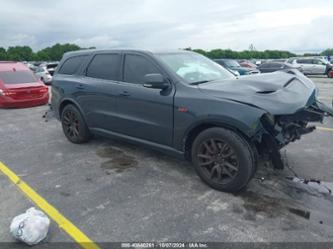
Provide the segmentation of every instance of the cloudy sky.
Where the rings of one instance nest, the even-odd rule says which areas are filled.
[[[37,50],[58,43],[75,43],[83,47],[95,46],[99,48],[126,47],[155,48],[182,48],[187,47],[208,49],[219,48],[228,48],[236,50],[248,49],[251,42],[258,50],[271,49],[285,49],[295,51],[310,51],[333,47],[333,0],[278,0],[253,0],[249,1],[243,0],[124,0],[30,0],[0,0],[0,46],[5,47],[17,45],[28,45]]]

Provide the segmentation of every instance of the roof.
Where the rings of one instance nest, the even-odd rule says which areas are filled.
[[[30,70],[27,66],[20,62],[8,61],[0,61],[0,71],[23,71]]]
[[[179,49],[174,49],[154,50],[142,49],[130,48],[119,48],[115,49],[89,49],[73,51],[65,53],[64,57],[65,56],[68,57],[66,56],[82,55],[89,54],[97,52],[106,52],[104,53],[111,52],[137,52],[153,54],[158,54],[177,53],[185,53],[190,52],[192,51],[188,51]]]

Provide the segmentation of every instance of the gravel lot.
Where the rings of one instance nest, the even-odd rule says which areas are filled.
[[[267,163],[262,162],[256,175],[245,192],[235,195],[215,191],[202,183],[188,163],[174,159],[159,153],[124,143],[97,137],[88,144],[80,145],[71,144],[63,135],[60,123],[54,119],[45,122],[42,117],[48,106],[23,109],[0,110],[0,137],[1,141],[0,160],[15,172],[27,183],[93,240],[97,242],[122,241],[279,241],[333,241],[333,197],[307,185],[290,181],[285,176],[293,176],[293,169],[299,177],[320,179],[333,188],[333,156],[332,152],[333,130],[317,130],[283,150],[284,157],[291,170],[287,168],[283,171],[274,171]],[[13,242],[9,232],[9,226],[11,219],[33,205],[5,176],[0,174],[0,242]],[[320,90],[320,99],[331,106],[333,95],[333,79],[317,77],[313,79]],[[47,242],[71,241],[70,237],[53,222]],[[333,119],[329,118],[321,127],[333,128]]]

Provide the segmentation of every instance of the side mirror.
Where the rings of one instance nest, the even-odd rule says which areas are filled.
[[[169,86],[169,84],[165,81],[164,77],[160,74],[146,74],[144,77],[144,82],[146,82],[142,85],[147,88],[160,89],[162,90],[168,88]]]

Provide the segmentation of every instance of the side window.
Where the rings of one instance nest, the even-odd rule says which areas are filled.
[[[326,65],[323,61],[316,59],[314,61],[313,59],[313,64],[322,65]]]
[[[87,56],[88,55],[83,55],[81,56],[77,56],[68,58],[63,64],[60,69],[58,73],[61,74],[73,75],[79,68],[81,65],[83,61]]]
[[[144,57],[139,55],[126,55],[125,59],[124,68],[124,81],[126,82],[139,84],[143,84],[144,82],[144,76],[147,74],[157,73],[161,73],[158,69],[154,64]]]
[[[319,63],[320,65],[319,60],[313,59],[311,62],[311,64],[315,64],[319,65]]]
[[[116,81],[120,79],[120,69],[121,55],[119,54],[98,54],[94,56],[87,69],[86,76],[95,78],[111,80],[115,80]]]

